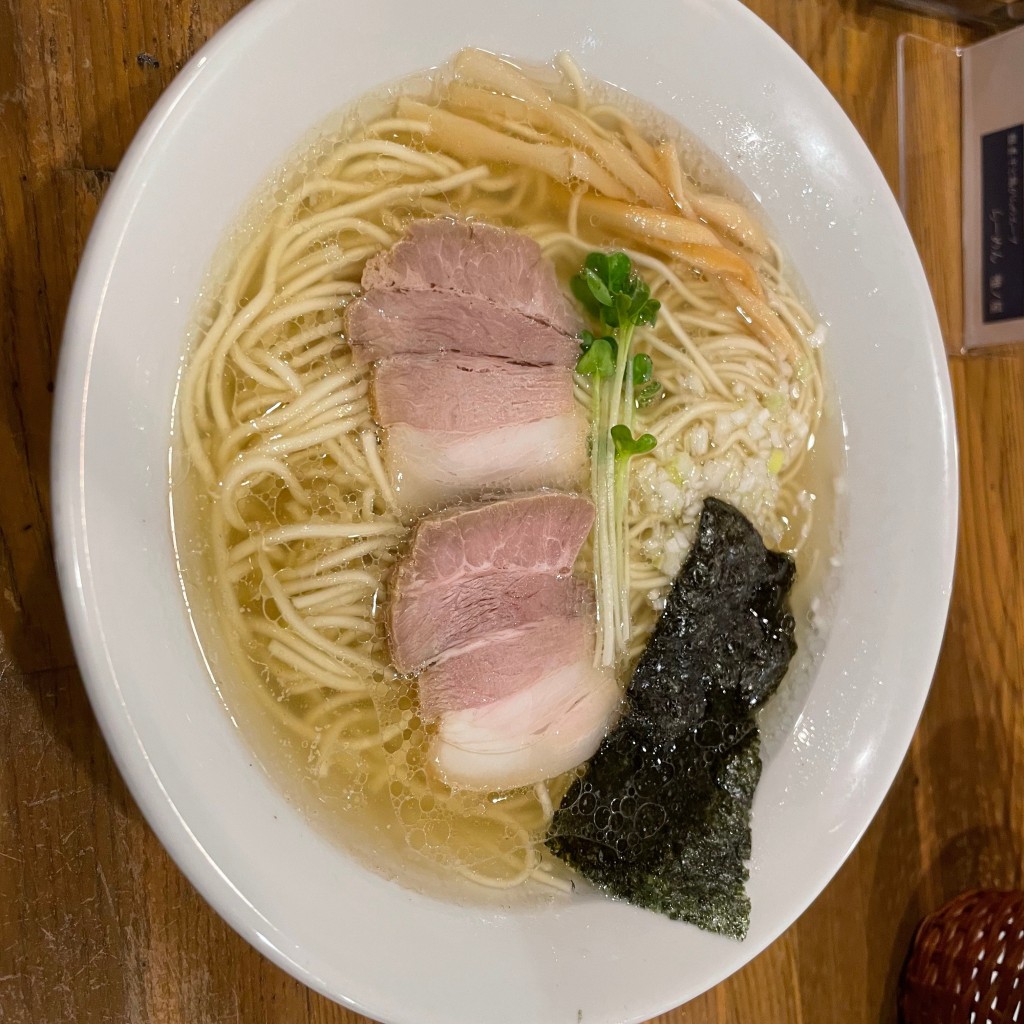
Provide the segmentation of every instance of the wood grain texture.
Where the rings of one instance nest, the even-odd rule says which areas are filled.
[[[0,1022],[7,1024],[250,1024],[357,1024],[363,1019],[309,992],[254,952],[212,913],[172,864],[132,804],[96,728],[72,660],[52,567],[47,476],[52,384],[61,326],[73,277],[99,200],[137,126],[179,66],[240,6],[243,0],[0,0]],[[1024,357],[1021,353],[952,363],[963,465],[960,551],[951,618],[933,692],[904,767],[874,823],[839,874],[801,920],[748,967],[702,998],[658,1018],[659,1024],[893,1024],[897,975],[914,925],[925,913],[968,886],[1021,887],[1024,824]],[[896,41],[904,30],[952,43],[962,38],[958,29],[858,0],[752,0],[750,5],[796,48],[845,108],[894,186],[897,180]],[[941,274],[933,278],[943,310],[958,305]]]

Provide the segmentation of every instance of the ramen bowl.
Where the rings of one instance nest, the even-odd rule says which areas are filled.
[[[766,26],[733,0],[673,0],[636,11],[611,2],[519,3],[514,17],[470,0],[440,0],[429,8],[385,0],[369,9],[323,0],[262,0],[249,6],[189,63],[152,112],[122,163],[97,219],[75,287],[61,356],[54,441],[55,530],[62,588],[79,661],[101,727],[138,804],[175,861],[214,908],[255,947],[307,985],[369,1016],[396,1024],[519,1024],[523,1021],[610,1024],[645,1020],[710,988],[755,956],[796,919],[838,869],[878,809],[909,744],[934,670],[949,600],[956,532],[956,457],[950,392],[939,328],[921,266],[892,194],[855,130],[810,70]],[[593,77],[618,85],[676,120],[725,164],[761,204],[765,218],[829,328],[824,354],[834,421],[842,424],[833,570],[826,600],[828,623],[807,684],[792,696],[776,724],[754,806],[750,931],[743,942],[713,936],[589,891],[540,901],[446,899],[382,877],[317,828],[264,770],[223,703],[196,641],[178,579],[168,500],[172,408],[187,330],[210,262],[251,195],[321,121],[375,87],[442,62],[466,45],[540,62],[568,50]]]

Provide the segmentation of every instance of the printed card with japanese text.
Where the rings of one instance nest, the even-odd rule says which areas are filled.
[[[963,150],[964,348],[973,349],[1024,341],[1024,26],[968,48],[963,55]]]

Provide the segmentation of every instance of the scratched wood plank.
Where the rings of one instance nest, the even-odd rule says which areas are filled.
[[[48,444],[52,384],[61,325],[73,277],[97,203],[135,130],[176,70],[243,0],[0,0],[0,1022],[15,1024],[213,1024],[219,1022],[358,1024],[364,1019],[314,995],[250,949],[210,911],[169,860],[134,807],[99,736],[73,664],[57,596],[49,534]],[[1024,829],[1024,668],[1024,357],[1011,355],[952,364],[964,468],[961,543],[950,625],[933,692],[907,761],[877,818],[838,876],[797,924],[745,969],[710,993],[657,1019],[660,1024],[894,1023],[897,973],[914,926],[923,914],[967,886],[1022,886]],[[861,0],[754,0],[749,4],[792,44],[836,96],[874,152],[891,184],[897,182],[895,47],[904,30],[950,43],[964,38],[956,29]],[[958,303],[941,272],[932,276],[945,322]],[[927,231],[919,238],[930,266],[950,257]]]

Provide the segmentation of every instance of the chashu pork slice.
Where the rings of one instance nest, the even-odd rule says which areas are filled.
[[[372,398],[375,422],[386,428],[399,423],[419,429],[470,433],[572,414],[577,410],[573,394],[573,373],[569,367],[516,365],[488,357],[453,354],[413,355],[381,361],[373,370]]]
[[[425,430],[398,423],[388,428],[384,457],[398,505],[407,511],[437,508],[463,498],[474,498],[497,492],[526,491],[547,487],[574,489],[583,483],[586,467],[586,421],[577,412],[478,432]]]
[[[596,509],[590,499],[582,495],[548,492],[502,500],[470,508],[456,509],[425,519],[418,525],[411,549],[398,574],[400,587],[416,588],[454,580],[469,572],[486,572],[494,570],[527,570],[559,575],[568,574],[593,524]]]
[[[586,469],[586,421],[574,401],[572,371],[567,367],[517,365],[487,357],[447,355],[397,357],[378,363],[374,370],[373,401],[376,421],[386,428],[385,461],[399,504],[408,509],[439,507],[460,498],[498,490],[526,491],[545,487],[572,488],[581,483]]]
[[[446,713],[487,705],[509,697],[530,685],[541,675],[573,662],[587,642],[586,630],[593,631],[592,599],[585,609],[591,614],[552,614],[526,624],[489,633],[475,641],[447,650],[417,678],[420,711],[427,720],[433,720]]]
[[[512,634],[494,637],[490,643],[443,659],[420,677],[420,700],[424,715],[437,717],[437,730],[431,741],[430,757],[439,775],[451,787],[478,790],[503,790],[530,785],[561,774],[591,758],[614,723],[622,699],[613,671],[593,666],[593,618],[579,615],[568,619],[552,617]]]
[[[440,291],[472,296],[518,312],[569,335],[577,334],[581,326],[579,317],[559,285],[552,266],[534,240],[520,233],[477,222],[465,222],[447,218],[417,220],[409,228],[405,237],[390,249],[368,261],[361,281],[365,290],[383,288],[407,291]]]
[[[392,600],[390,629],[392,661],[399,673],[417,672],[453,649],[468,651],[488,642],[494,634],[519,631],[522,627],[552,616],[566,618],[574,616],[588,603],[589,587],[571,576],[559,577],[536,571],[510,570],[492,570],[470,574],[438,585],[400,594]]]
[[[579,343],[576,337],[513,309],[473,295],[433,290],[408,290],[374,287],[348,306],[345,314],[346,332],[355,360],[365,363],[405,355],[419,355],[451,352],[468,355],[480,355],[533,365],[574,366],[579,356]]]
[[[585,600],[587,588],[571,577],[572,567],[592,525],[595,513],[590,499],[574,494],[544,493],[519,498],[500,500],[474,508],[449,511],[420,521],[407,554],[398,565],[390,592],[390,642],[392,659],[399,673],[416,672],[448,650],[504,629],[510,629],[557,614],[570,615]]]

